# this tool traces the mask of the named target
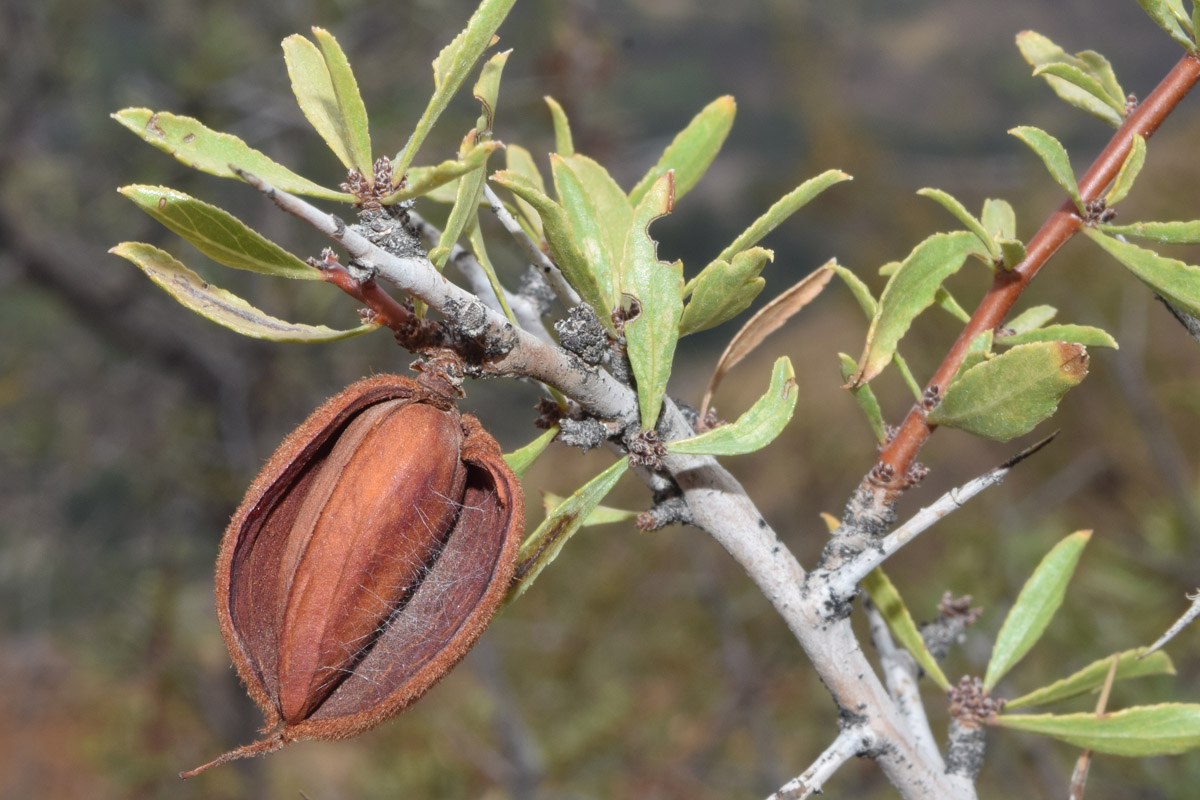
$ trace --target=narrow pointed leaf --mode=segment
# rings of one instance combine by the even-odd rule
[[[911,615],[893,584],[880,567],[876,568],[863,579],[862,586],[887,623],[893,635],[909,652],[925,672],[942,690],[950,689],[950,683],[936,660],[928,649]]]
[[[886,427],[879,404],[869,385],[864,385],[850,390],[856,401],[866,417],[869,425],[877,440],[881,444],[885,443],[887,439]],[[848,382],[856,369],[857,365],[852,357],[844,353],[839,353],[842,383]]]
[[[1170,3],[1165,0],[1138,0],[1139,4],[1157,25],[1161,28],[1173,39],[1190,52],[1196,52],[1196,44],[1184,29],[1176,15],[1172,12]]]
[[[600,504],[596,506],[582,523],[582,527],[588,527],[606,524],[633,521],[639,516],[639,512],[631,510],[620,509]],[[543,507],[547,515],[564,502],[565,498],[550,492],[543,492],[542,501]]]
[[[548,197],[534,181],[519,173],[506,170],[492,174],[491,180],[524,200],[536,209],[541,219],[546,240],[551,256],[566,278],[579,294],[581,298],[595,309],[604,309],[609,302],[609,292],[601,286],[591,271],[587,260],[579,244],[575,239],[568,216],[563,208]],[[611,326],[611,321],[607,314],[598,314],[602,323]]]
[[[1115,98],[1123,102],[1124,95],[1106,58],[1092,51],[1085,51],[1077,55],[1070,55],[1046,37],[1033,31],[1024,31],[1017,36],[1017,44],[1025,59],[1058,95],[1066,102],[1102,119],[1115,127],[1121,124],[1123,117],[1123,108],[1115,109],[1110,101]],[[1097,80],[1102,88],[1100,97],[1054,74],[1039,73],[1038,69],[1050,64],[1065,64],[1076,68]]]
[[[683,309],[683,291],[682,262],[670,264],[658,260],[655,241],[650,237],[648,226],[653,220],[670,212],[673,202],[673,173],[669,172],[658,180],[637,206],[626,242],[619,272],[622,296],[635,299],[640,307],[637,317],[625,323],[628,357],[637,382],[641,422],[644,429],[653,429],[657,422],[670,373],[679,336],[679,323]]]
[[[1132,146],[1111,186],[1105,196],[1106,205],[1111,208],[1126,197],[1144,164],[1147,150],[1145,137],[1135,133],[1132,138]]]
[[[676,199],[681,198],[699,181],[718,153],[732,126],[736,112],[736,105],[732,96],[723,96],[712,102],[698,113],[667,147],[657,162],[629,193],[630,202],[637,205],[658,179],[671,170],[675,170]]]
[[[831,260],[795,284],[766,305],[747,321],[733,338],[719,359],[702,402],[702,411],[706,411],[712,396],[728,371],[757,348],[765,338],[778,329],[823,291],[835,273],[832,267],[835,263]]]
[[[1036,67],[1033,72],[1033,76],[1052,76],[1063,80],[1081,90],[1095,100],[1105,105],[1115,113],[1118,119],[1123,117],[1124,109],[1123,99],[1110,97],[1100,81],[1083,69],[1073,64],[1061,62],[1057,62]]]
[[[767,262],[773,259],[773,251],[756,247],[735,255],[732,262],[716,261],[708,265],[696,278],[688,304],[685,308],[680,324],[680,336],[712,328],[732,318],[746,309],[753,301],[765,286],[765,280],[759,276]]]
[[[947,290],[943,287],[940,287],[935,296],[935,303],[953,317],[959,321],[964,323],[969,322],[970,316]]]
[[[1039,342],[1019,345],[960,374],[951,384],[940,403],[927,416],[929,423],[959,429],[975,435],[1000,441],[1006,441],[1027,433],[1054,413],[1062,396],[1087,375],[1088,357],[1084,346],[1062,342]]]
[[[755,452],[767,446],[780,434],[793,415],[798,396],[798,390],[792,365],[788,357],[781,357],[775,362],[769,387],[766,393],[733,423],[720,426],[697,436],[667,443],[668,452],[696,455],[735,455]]]
[[[482,105],[482,115],[476,127],[482,132],[490,134],[493,129],[501,78],[503,70],[512,49],[493,55],[485,64],[473,90],[473,95]]]
[[[1044,557],[1024,586],[1004,622],[995,642],[984,680],[984,689],[990,691],[1007,672],[1020,661],[1040,638],[1062,603],[1068,583],[1091,536],[1092,531],[1079,531],[1064,538]]]
[[[351,131],[324,57],[320,49],[307,38],[298,33],[283,39],[282,45],[293,92],[305,117],[347,169],[357,169],[364,175],[372,175],[369,149],[364,163],[360,163],[361,153],[356,151],[358,137]]]
[[[219,177],[238,178],[231,166],[253,173],[277,188],[293,193],[343,202],[354,202],[352,195],[325,188],[294,173],[248,145],[236,136],[211,130],[193,118],[142,108],[128,108],[111,115],[114,119],[147,142],[193,168]]]
[[[236,295],[212,285],[164,251],[147,244],[126,241],[108,251],[134,263],[151,279],[181,304],[199,315],[248,337],[281,342],[325,342],[352,337],[374,330],[378,325],[364,325],[355,329],[338,331],[322,326],[313,326],[283,321],[266,314]]]
[[[459,178],[454,203],[437,245],[429,254],[429,258],[439,271],[443,269],[453,247],[464,232],[477,221],[478,207],[481,201],[486,177],[486,166]],[[468,138],[473,138],[469,133]]]
[[[589,197],[596,214],[602,239],[607,240],[609,251],[612,255],[612,292],[615,299],[619,293],[619,278],[616,261],[621,257],[627,236],[632,224],[634,208],[625,193],[602,165],[586,156],[577,153],[563,160],[568,164]]]
[[[774,204],[717,256],[715,260],[729,261],[736,253],[755,245],[797,211],[822,192],[831,186],[843,181],[852,180],[851,176],[839,170],[829,170],[806,181]]]
[[[1026,332],[998,338],[996,343],[1007,347],[1037,342],[1051,342],[1060,341],[1092,347],[1102,347],[1118,349],[1116,340],[1104,330],[1090,326],[1067,324],[1049,326]]]
[[[993,725],[1047,736],[1099,753],[1132,757],[1146,757],[1181,754],[1200,747],[1200,704],[1163,704],[1130,708],[1099,717],[1092,713],[1024,715],[1001,714],[992,721]]]
[[[516,0],[482,0],[464,28],[439,54],[433,62],[434,83],[435,91],[403,150],[395,157],[397,176],[402,176],[411,164],[417,152],[437,119],[463,84],[486,49],[492,44],[495,33]]]
[[[373,159],[367,112],[356,81],[345,53],[332,35],[322,28],[314,27],[313,33],[321,50],[335,94],[340,114],[340,121],[354,165],[365,176],[371,174]]]
[[[509,304],[504,287],[501,285],[492,262],[487,251],[484,237],[478,224],[478,217],[468,226],[468,242],[479,266],[484,271],[493,292],[507,320],[516,327],[520,326]]]
[[[391,205],[418,197],[427,196],[439,189],[456,181],[462,176],[483,168],[492,153],[503,146],[500,142],[485,140],[477,143],[461,156],[430,167],[413,167],[409,169],[406,185],[382,200],[383,205]],[[447,200],[452,203],[457,194],[456,185]],[[440,199],[439,194],[429,198],[436,200]]]
[[[1192,221],[1144,222],[1121,225],[1102,224],[1099,229],[1111,235],[1122,235],[1165,244],[1200,244],[1200,219]]]
[[[1164,257],[1152,251],[1122,241],[1085,226],[1083,230],[1087,236],[1102,247],[1156,292],[1191,316],[1200,316],[1200,267],[1189,265],[1177,260]]]
[[[545,96],[544,99],[551,113],[553,127],[555,138],[555,152],[560,156],[566,158],[575,154],[572,134],[568,118],[564,109],[553,97]]]
[[[132,185],[120,188],[119,192],[168,228],[185,239],[205,255],[226,266],[275,276],[306,280],[318,280],[322,277],[317,270],[253,230],[227,212],[176,190],[158,186]]]
[[[521,146],[513,144],[508,144],[505,149],[507,171],[517,173],[544,194],[545,190],[544,180],[529,151]],[[535,241],[539,241],[543,238],[541,218],[536,209],[523,198],[517,196],[516,201],[517,208],[526,225],[527,230],[531,231]]]
[[[554,425],[527,445],[503,456],[504,460],[517,476],[518,478],[522,478],[528,470],[544,452],[557,435],[559,431],[559,425]]]
[[[572,239],[586,260],[588,272],[600,291],[602,303],[594,308],[600,317],[610,314],[615,304],[613,288],[617,282],[614,276],[618,268],[618,261],[622,256],[625,236],[631,227],[632,211],[626,220],[619,241],[615,241],[607,226],[609,222],[598,210],[594,202],[595,196],[588,191],[570,162],[557,155],[551,155],[551,165],[556,191],[567,218]]]
[[[900,341],[916,317],[933,303],[942,282],[960,269],[969,254],[979,250],[978,237],[968,232],[936,233],[917,246],[891,277],[879,301],[879,307],[869,329],[863,354],[859,361],[859,368],[849,385],[857,386],[870,381],[891,361]]]
[[[981,222],[992,237],[996,239],[1011,239],[1016,237],[1016,224],[1015,213],[1011,205],[1006,200],[989,198],[984,201],[981,217]]]
[[[878,309],[878,302],[874,297],[865,283],[854,273],[847,268],[832,261],[825,266],[841,278],[850,290],[855,299],[869,320],[874,318]]]
[[[1112,661],[1112,655],[1096,661],[1071,675],[1046,686],[1005,703],[1005,712],[1019,708],[1049,705],[1090,692],[1098,691],[1105,683]],[[1157,652],[1139,661],[1139,656],[1147,650],[1143,647],[1117,654],[1118,659],[1115,680],[1120,680],[1155,675],[1175,675],[1175,668],[1166,653]]]
[[[1032,126],[1019,126],[1008,131],[1028,145],[1042,160],[1053,178],[1068,194],[1081,214],[1086,213],[1074,174],[1066,151],[1058,140],[1044,131]]]
[[[518,555],[518,562],[511,589],[504,603],[510,603],[526,591],[546,566],[555,559],[567,541],[578,530],[627,470],[629,465],[629,458],[622,458],[590,481],[560,504],[532,534],[523,542]]]
[[[924,188],[917,191],[918,195],[930,198],[941,205],[963,224],[967,230],[975,234],[979,241],[993,259],[998,259],[1000,255],[999,248],[980,220],[976,219],[959,201],[947,192],[933,188]]]
[[[1026,310],[1005,324],[1004,328],[1011,331],[1014,335],[1028,332],[1044,326],[1056,316],[1057,309],[1048,305],[1037,305]]]

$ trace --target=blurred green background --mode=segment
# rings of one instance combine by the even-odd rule
[[[182,783],[174,775],[252,738],[259,718],[230,669],[211,609],[211,565],[223,526],[252,476],[280,439],[323,399],[365,373],[404,370],[409,360],[384,333],[327,346],[272,345],[243,339],[187,313],[107,249],[120,240],[152,241],[279,317],[349,327],[355,304],[329,287],[297,285],[218,270],[114,192],[122,183],[164,183],[226,207],[304,256],[324,245],[242,185],[195,173],[132,137],[107,115],[129,105],[193,115],[325,184],[340,181],[339,166],[293,104],[278,41],[317,24],[334,31],[356,67],[380,153],[399,150],[433,87],[428,63],[470,15],[466,0],[232,2],[228,0],[6,0],[0,8],[0,746],[0,798],[716,798],[764,796],[805,769],[835,734],[835,708],[772,610],[720,548],[692,528],[642,534],[625,525],[586,529],[520,602],[505,612],[462,666],[403,717],[350,743],[304,743]],[[555,95],[570,112],[577,145],[631,186],[693,113],[719,94],[735,94],[740,115],[723,153],[699,187],[653,229],[663,258],[683,258],[690,276],[777,197],[827,167],[853,173],[764,242],[777,251],[764,300],[833,255],[881,289],[875,270],[953,220],[914,190],[937,185],[977,210],[986,196],[1011,200],[1025,239],[1059,202],[1058,190],[1007,128],[1034,123],[1061,138],[1082,170],[1111,134],[1104,125],[1058,102],[1020,59],[1012,36],[1032,27],[1073,51],[1093,47],[1111,58],[1126,89],[1143,97],[1180,54],[1132,2],[915,0],[906,3],[652,0],[522,0],[499,33],[514,53],[505,71],[496,134],[544,156],[553,146],[543,95]],[[1042,553],[1073,529],[1097,530],[1063,608],[1042,642],[999,688],[1013,697],[1109,653],[1149,642],[1183,610],[1200,558],[1197,470],[1200,352],[1144,288],[1085,242],[1071,242],[1022,301],[1058,305],[1061,320],[1109,328],[1123,349],[1093,352],[1091,377],[1062,404],[1056,444],[888,563],[917,618],[930,618],[944,590],[971,594],[987,613],[947,664],[949,675],[980,674],[1005,609]],[[843,288],[835,286],[727,381],[716,402],[732,418],[762,390],[775,355],[791,355],[802,387],[795,421],[770,450],[727,462],[806,566],[825,543],[819,511],[837,512],[874,457],[873,440],[839,381],[836,352],[860,353],[866,324]],[[1147,167],[1120,220],[1196,218],[1200,112],[1191,97],[1152,141]],[[993,732],[980,786],[984,797],[1063,797],[1076,753],[1064,744]],[[1088,798],[1191,798],[1200,779],[1200,755],[1140,762],[1098,757]],[[1018,450],[946,430],[922,452],[933,473],[904,503],[904,515]],[[520,384],[470,385],[466,401],[509,450],[533,438],[534,389]],[[1170,647],[1180,675],[1118,685],[1111,706],[1198,698],[1197,633],[1188,631]],[[612,458],[553,449],[526,480],[534,519],[539,489],[566,494]],[[671,393],[695,403],[733,325],[685,340]],[[928,375],[958,330],[956,323],[931,311],[905,341],[917,377]],[[478,111],[461,97],[441,120],[421,160],[449,158]],[[872,763],[852,761],[826,787],[832,796],[894,797]],[[899,421],[911,401],[892,374],[876,382],[889,421]],[[987,282],[971,268],[952,286],[972,306]],[[628,478],[610,502],[641,509],[645,488]],[[509,277],[521,270],[518,252],[498,237],[492,251]],[[941,736],[946,704],[931,688],[927,704]]]

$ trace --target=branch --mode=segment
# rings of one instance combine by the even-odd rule
[[[1162,648],[1200,615],[1200,591],[1187,595],[1187,599],[1193,603],[1188,610],[1156,641],[1143,653],[1138,656],[1139,660]]]
[[[768,798],[768,800],[802,800],[814,794],[821,793],[825,782],[849,759],[868,749],[870,744],[870,735],[857,726],[843,728],[837,738],[806,771],[786,784]]]
[[[1078,231],[1082,223],[1072,201],[1068,198],[1048,219],[1028,243],[1026,259],[1011,271],[999,270],[991,287],[930,381],[929,386],[949,387],[971,343],[980,333],[1000,325],[1020,295],[1053,254]],[[1189,53],[1183,57],[1153,91],[1128,117],[1079,182],[1079,190],[1085,203],[1095,199],[1115,177],[1129,152],[1134,133],[1149,138],[1200,79],[1200,59]],[[876,467],[888,467],[893,478],[875,494],[882,505],[889,505],[906,486],[904,475],[935,427],[928,422],[924,408],[916,405],[907,416],[894,439],[880,454]]]
[[[503,203],[491,188],[485,184],[484,193],[494,214],[507,231],[522,247],[534,265],[548,282],[562,303],[568,308],[578,305],[582,299],[566,280],[561,271],[504,207]]]
[[[907,721],[916,744],[930,761],[936,764],[943,764],[941,756],[932,733],[917,685],[918,677],[918,664],[907,650],[896,647],[886,622],[877,608],[868,601],[865,605],[872,639],[879,654],[889,692],[895,700],[900,711]]]

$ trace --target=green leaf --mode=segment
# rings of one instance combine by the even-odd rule
[[[340,124],[354,164],[363,176],[371,176],[373,167],[373,159],[367,112],[356,81],[347,58],[337,41],[328,31],[314,26],[313,33],[321,50],[337,101]]]
[[[1073,64],[1060,62],[1043,65],[1035,68],[1033,72],[1033,76],[1053,76],[1063,80],[1079,89],[1107,106],[1120,118],[1124,116],[1124,104],[1123,99],[1109,96],[1102,85],[1093,75]],[[1106,117],[1107,121],[1113,122],[1111,118]]]
[[[1111,666],[1112,656],[1098,660],[1069,676],[1013,700],[1006,701],[1005,712],[1018,708],[1047,705],[1099,690],[1104,684]],[[1175,675],[1175,669],[1168,655],[1161,651],[1139,660],[1139,656],[1145,652],[1147,648],[1141,647],[1117,654],[1118,662],[1114,680],[1120,680],[1153,675]]]
[[[1160,295],[1192,316],[1200,316],[1200,267],[1192,266],[1180,261],[1161,256],[1154,252],[1119,240],[1085,226],[1082,231]]]
[[[347,169],[356,169],[366,177],[372,174],[369,136],[366,129],[366,113],[348,64],[333,38],[326,33],[327,41],[322,43],[336,50],[344,69],[339,70],[340,82],[336,86],[321,49],[299,33],[284,38],[282,45],[293,92],[304,115]]]
[[[863,579],[862,586],[887,623],[893,635],[909,652],[929,677],[943,690],[949,690],[950,684],[933,655],[928,649],[911,615],[893,584],[880,567],[876,568]]]
[[[1026,310],[1006,324],[1004,328],[1011,331],[1014,335],[1032,331],[1045,325],[1057,315],[1057,309],[1048,305],[1037,305]]]
[[[477,127],[481,133],[492,134],[500,84],[503,69],[512,51],[511,49],[492,56],[484,65],[473,90],[473,96],[482,104],[482,115],[477,123]]]
[[[1171,5],[1167,0],[1138,0],[1139,4],[1157,25],[1165,31],[1174,40],[1190,52],[1196,52],[1196,45],[1180,23],[1179,18],[1172,12]]]
[[[871,380],[892,360],[899,342],[917,315],[932,304],[943,281],[961,268],[967,256],[979,249],[977,236],[961,230],[960,232],[933,234],[917,246],[891,277],[879,301],[879,306],[868,331],[866,345],[851,385],[858,386]]]
[[[551,256],[567,280],[585,301],[595,309],[604,309],[609,302],[608,286],[602,287],[592,273],[588,261],[574,235],[569,218],[563,207],[551,200],[534,181],[522,174],[506,170],[494,173],[490,178],[494,183],[510,190],[513,194],[529,203],[539,214]],[[598,314],[600,321],[607,326],[611,326],[611,319],[605,314]]]
[[[381,201],[385,205],[391,205],[418,197],[427,196],[444,186],[448,186],[462,177],[484,167],[492,153],[503,146],[500,142],[486,140],[478,142],[464,154],[455,159],[451,159],[430,167],[413,167],[409,169],[405,185]],[[447,201],[452,203],[457,194],[457,185],[455,185]],[[441,200],[440,196],[436,195],[429,198],[435,200]]]
[[[635,511],[615,508],[603,505],[597,505],[580,525],[586,527],[623,522],[634,520],[639,516],[639,512]],[[548,515],[563,502],[565,498],[550,492],[543,491],[542,496],[542,505]]]
[[[165,226],[188,241],[202,253],[225,266],[275,276],[306,280],[321,280],[320,272],[251,229],[228,212],[170,188],[158,186],[132,185],[120,188],[119,192]]]
[[[629,458],[622,458],[590,481],[560,504],[533,533],[528,536],[521,546],[512,585],[504,602],[510,603],[526,591],[546,566],[555,559],[568,539],[579,529],[628,468]]]
[[[563,160],[568,163],[589,197],[597,215],[601,231],[612,255],[612,290],[615,303],[620,291],[616,262],[621,257],[633,218],[634,208],[625,193],[604,167],[589,157],[579,154],[575,154]]]
[[[792,417],[798,397],[798,390],[792,365],[788,357],[781,357],[775,362],[768,390],[754,405],[740,416],[734,423],[720,426],[697,436],[667,443],[667,450],[672,453],[696,455],[736,455],[755,452],[767,446],[780,434]]]
[[[935,296],[935,303],[953,317],[963,323],[969,322],[970,316],[955,299],[944,287],[940,287]]]
[[[418,150],[437,119],[465,81],[483,53],[492,43],[495,33],[516,0],[482,0],[463,31],[442,50],[433,62],[435,91],[404,148],[394,160],[396,176],[402,176],[411,164]]]
[[[773,251],[755,247],[735,255],[732,262],[716,261],[710,264],[698,275],[693,284],[690,300],[684,310],[680,323],[680,336],[686,335],[714,327],[732,318],[746,309],[753,301],[765,286],[765,280],[759,276],[768,261],[773,260]]]
[[[679,336],[679,324],[683,309],[683,291],[682,262],[670,264],[658,260],[655,241],[649,236],[648,227],[651,221],[670,212],[673,202],[673,173],[669,172],[658,180],[637,206],[625,246],[619,274],[622,295],[636,299],[640,307],[639,315],[624,324],[628,355],[637,383],[641,422],[644,429],[653,429],[658,419]]]
[[[984,689],[990,692],[1007,672],[1020,661],[1040,638],[1062,603],[1067,585],[1075,570],[1083,550],[1091,537],[1092,531],[1078,531],[1061,540],[1042,560],[1024,586],[1004,622],[995,642],[984,680]]]
[[[1067,152],[1058,140],[1044,131],[1032,126],[1019,126],[1008,131],[1028,145],[1042,160],[1053,178],[1070,196],[1080,214],[1085,215],[1086,211],[1072,170]]]
[[[127,108],[110,116],[155,147],[174,156],[178,160],[197,170],[221,177],[238,178],[232,166],[250,172],[275,187],[292,193],[344,202],[355,202],[352,195],[325,188],[292,172],[235,136],[211,130],[193,118],[142,108]]]
[[[998,337],[997,344],[1008,346],[1013,346],[1037,342],[1053,342],[1058,341],[1078,344],[1090,347],[1102,347],[1118,349],[1117,341],[1104,330],[1090,326],[1067,324],[1059,324],[1008,336]]]
[[[1098,228],[1108,234],[1129,236],[1165,244],[1193,244],[1200,243],[1200,219],[1191,221],[1143,222],[1120,225],[1102,224]]]
[[[634,214],[624,195],[603,169],[593,161],[577,155],[567,159],[552,154],[551,165],[556,191],[569,223],[572,238],[586,260],[589,272],[603,298],[602,304],[594,307],[599,317],[607,317],[618,302],[613,292],[618,288],[617,272]],[[588,176],[590,185],[584,183],[583,174]]]
[[[862,410],[878,442],[883,445],[887,440],[886,427],[879,404],[869,385],[863,385],[849,390]],[[841,376],[843,383],[848,382],[856,369],[857,365],[852,357],[844,353],[839,353],[841,369]]]
[[[507,171],[519,174],[529,183],[545,194],[545,185],[541,173],[528,150],[518,145],[508,144],[505,149]],[[540,241],[543,237],[541,218],[536,209],[523,198],[517,196],[516,201],[517,208],[527,227],[535,241]]]
[[[878,303],[865,283],[854,273],[847,268],[835,262],[831,262],[829,268],[843,280],[869,320],[873,319],[877,313]]]
[[[676,200],[684,196],[701,178],[717,155],[732,126],[736,112],[736,106],[733,96],[723,96],[713,101],[698,113],[667,147],[657,162],[643,177],[629,193],[630,202],[635,205],[641,201],[657,180],[671,170],[675,171]]]
[[[1200,704],[1163,704],[1135,707],[1098,717],[1093,713],[1025,715],[1001,715],[992,720],[993,725],[1044,735],[1100,753],[1133,757],[1145,757],[1180,754],[1200,747]]]
[[[1088,359],[1084,346],[1059,342],[1039,342],[1019,345],[962,373],[951,384],[941,402],[926,415],[931,424],[960,429],[975,435],[1000,441],[1006,441],[1029,432],[1038,424],[1053,414],[1061,397],[1087,375]]]
[[[1017,36],[1017,44],[1025,59],[1058,95],[1066,102],[1098,117],[1116,127],[1121,124],[1124,114],[1123,105],[1125,94],[1118,83],[1109,63],[1103,56],[1093,51],[1085,51],[1073,56],[1044,36],[1032,31],[1024,31]],[[1102,90],[1098,95],[1052,73],[1041,73],[1038,69],[1051,64],[1064,64],[1075,68],[1096,81]],[[1115,108],[1112,103],[1114,99],[1122,103],[1121,108]]]
[[[952,387],[957,378],[971,368],[990,359],[994,342],[994,333],[993,329],[987,329],[976,336],[971,342],[960,366],[951,382]]]
[[[553,97],[545,96],[544,100],[550,109],[555,137],[555,152],[560,156],[566,158],[575,154],[572,134],[568,118],[564,109]]]
[[[1107,208],[1114,206],[1127,196],[1144,164],[1147,149],[1145,138],[1139,134],[1133,134],[1131,148],[1110,188],[1104,197]]]
[[[1021,241],[1014,239],[999,239],[997,242],[1001,250],[1002,256],[1002,264],[1005,270],[1011,270],[1025,260],[1026,256],[1026,250],[1025,246]]]
[[[843,181],[852,180],[851,176],[838,170],[829,170],[806,181],[774,204],[717,256],[715,260],[730,261],[735,254],[756,244],[793,214],[826,189],[835,184]]]
[[[458,181],[454,203],[437,245],[428,254],[429,259],[439,271],[442,271],[453,247],[463,233],[476,223],[478,208],[482,198],[486,176],[486,166],[462,176]]]
[[[918,195],[930,198],[941,205],[963,224],[967,230],[975,234],[992,259],[996,260],[1000,258],[1000,250],[990,234],[980,220],[976,219],[958,200],[948,193],[934,188],[924,188],[917,191]]]
[[[1008,202],[1001,199],[985,199],[981,216],[981,222],[990,235],[995,239],[1012,239],[1016,237],[1016,224],[1015,213],[1012,207]]]
[[[164,251],[147,244],[125,241],[108,251],[134,263],[152,280],[180,303],[201,316],[248,337],[281,342],[320,342],[337,340],[359,335],[376,329],[378,325],[364,325],[355,329],[340,331],[321,326],[313,326],[287,322],[270,316],[233,294],[209,283]]]
[[[503,456],[505,461],[509,467],[519,478],[523,478],[525,474],[547,448],[557,435],[559,431],[559,425],[554,425],[527,445]]]

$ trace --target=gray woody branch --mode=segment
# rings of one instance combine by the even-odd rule
[[[945,773],[939,760],[929,759],[859,645],[846,616],[831,618],[820,599],[829,595],[819,587],[805,586],[809,577],[788,548],[782,544],[738,482],[715,459],[705,456],[669,455],[663,458],[664,467],[681,489],[692,514],[692,523],[715,538],[746,571],[803,647],[837,703],[844,719],[851,719],[861,741],[873,743],[867,755],[874,757],[904,799],[974,800],[975,792],[971,782]],[[447,280],[423,257],[401,258],[380,249],[336,217],[241,170],[238,174],[286,211],[298,217],[346,249],[356,261],[453,320],[464,318],[463,310],[471,308],[470,318],[479,320],[467,334],[505,340],[510,348],[485,366],[487,374],[531,377],[556,387],[597,417],[635,425],[639,416],[636,395],[607,372],[586,366],[579,358],[516,327],[470,293]],[[692,436],[693,432],[676,405],[667,400],[659,427],[666,441]]]

